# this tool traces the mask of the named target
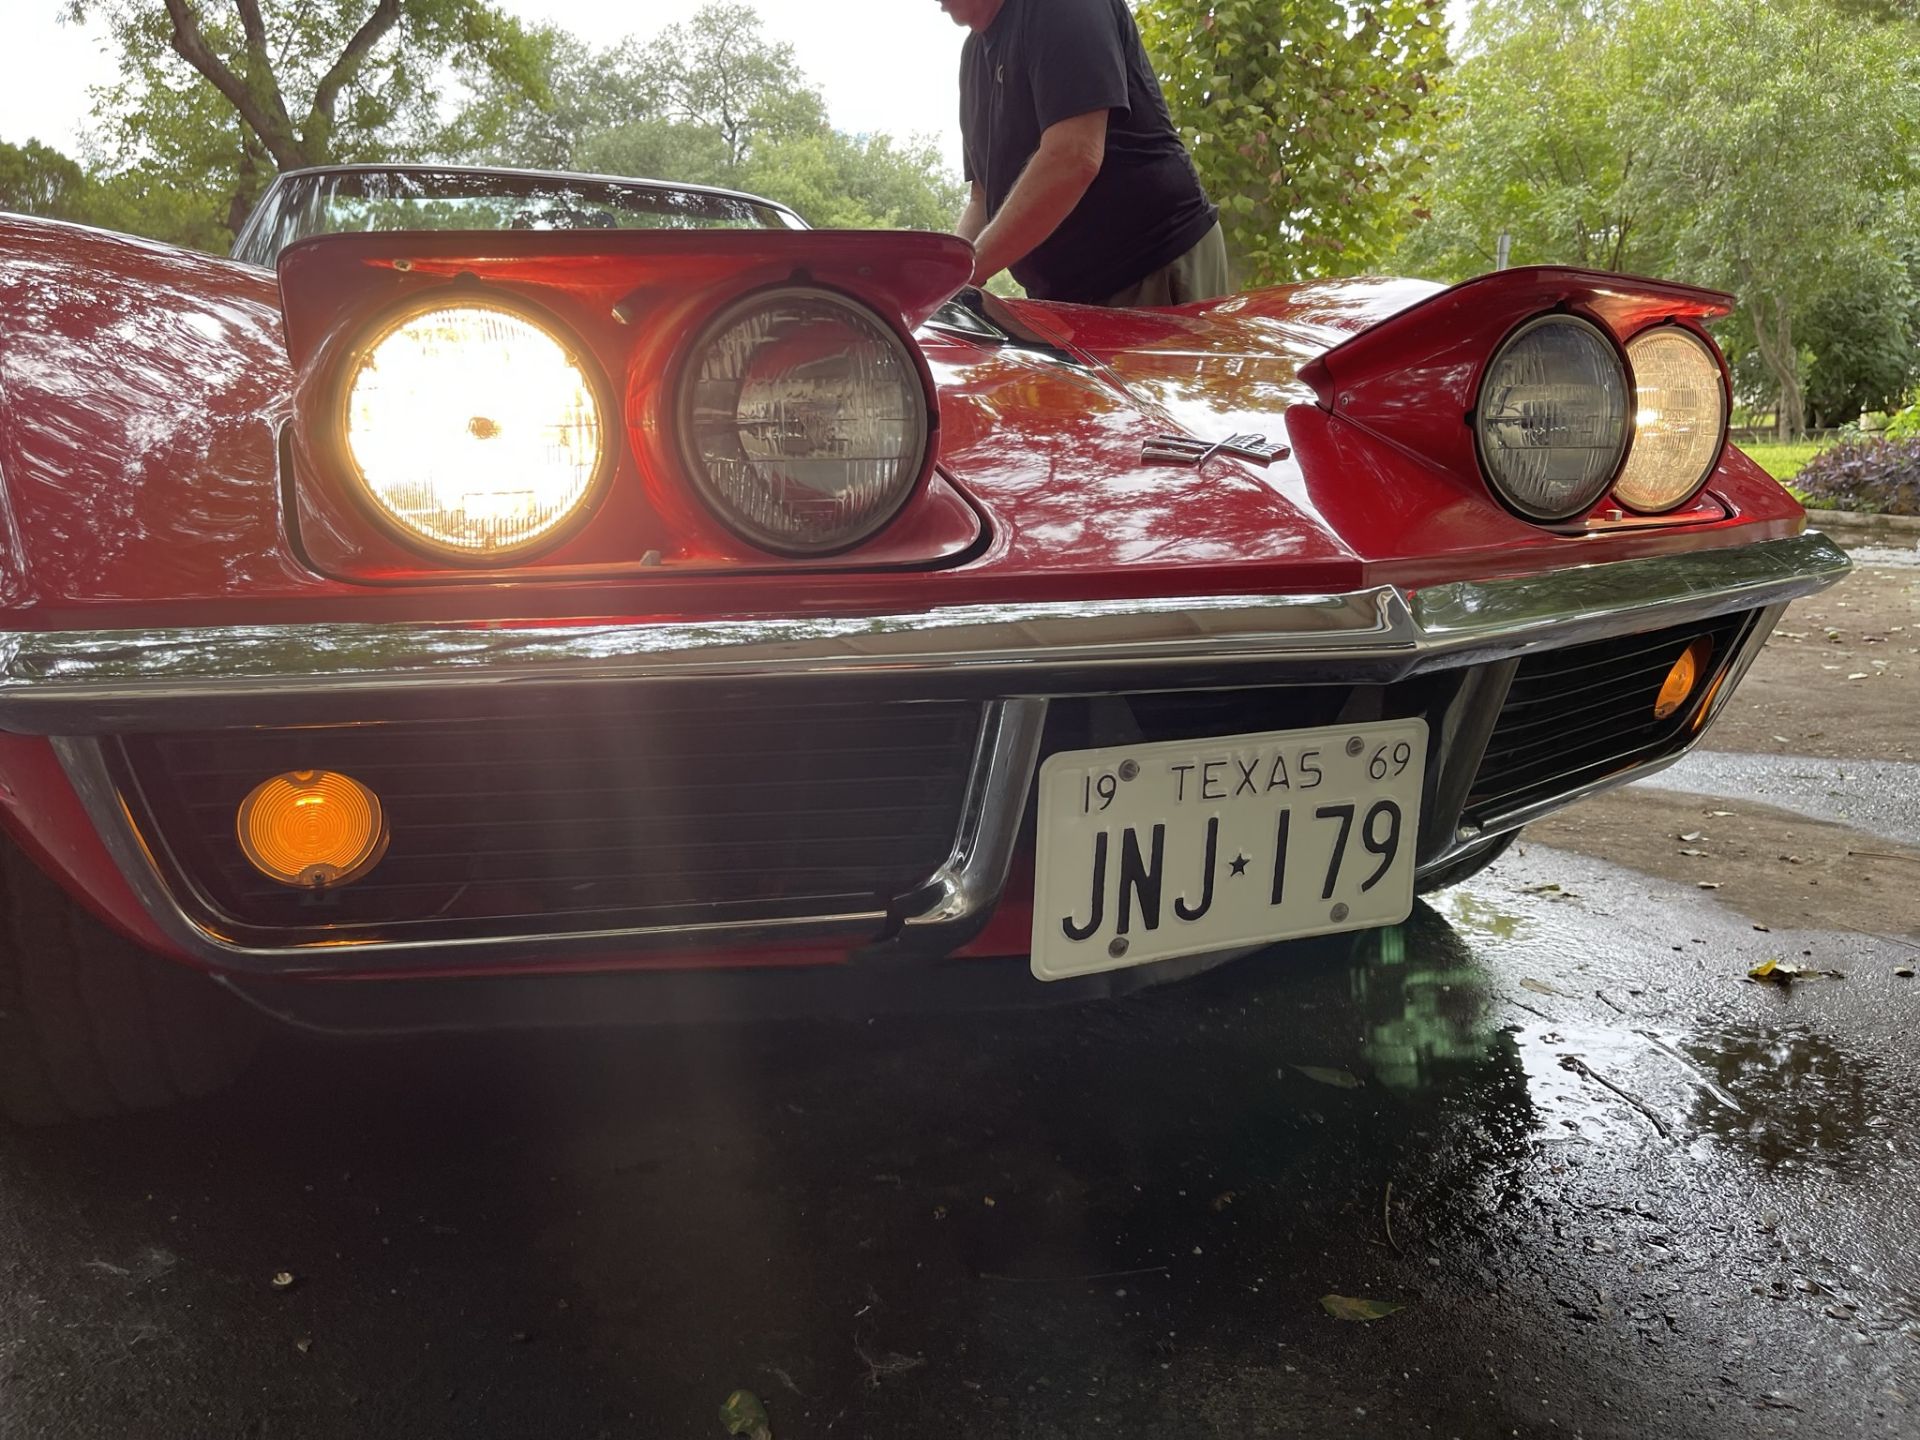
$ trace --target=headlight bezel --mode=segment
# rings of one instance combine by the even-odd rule
[[[330,361],[331,378],[325,410],[328,420],[322,439],[331,465],[354,508],[382,535],[413,553],[464,571],[510,569],[555,551],[579,535],[606,503],[626,449],[626,419],[609,376],[594,351],[566,321],[549,308],[523,296],[456,282],[421,290],[372,313],[338,348]],[[355,457],[350,441],[349,413],[355,380],[366,356],[408,322],[437,310],[492,310],[537,328],[559,347],[586,383],[597,411],[601,445],[595,466],[578,500],[564,518],[530,539],[484,551],[443,542],[405,524],[377,499]]]
[[[1694,343],[1711,360],[1719,378],[1720,392],[1720,421],[1717,441],[1706,464],[1690,489],[1679,500],[1657,508],[1648,508],[1634,504],[1618,491],[1625,477],[1632,454],[1623,462],[1608,495],[1629,514],[1651,517],[1670,514],[1691,504],[1711,480],[1725,454],[1730,437],[1733,400],[1730,371],[1724,353],[1702,330],[1674,318],[1667,318],[1642,327],[1626,338],[1620,347],[1627,359],[1635,396],[1633,431],[1637,442],[1639,433],[1638,377],[1631,364],[1631,349],[1638,341],[1662,332],[1676,332]]]
[[[675,356],[670,371],[674,379],[669,411],[674,432],[674,446],[686,484],[705,514],[731,538],[758,553],[793,560],[820,560],[846,554],[868,543],[894,524],[924,489],[935,466],[939,420],[936,395],[923,353],[901,329],[897,320],[860,297],[836,288],[797,277],[745,291],[710,311]],[[821,302],[845,311],[886,336],[905,370],[918,385],[917,406],[918,458],[892,504],[869,520],[858,532],[827,546],[786,545],[773,536],[755,534],[714,490],[707,469],[697,450],[692,414],[698,358],[715,338],[744,317],[789,297]]]
[[[1608,497],[1631,457],[1636,430],[1632,406],[1637,386],[1625,347],[1609,325],[1573,306],[1563,306],[1528,316],[1503,333],[1474,378],[1473,398],[1466,419],[1481,480],[1494,499],[1514,515],[1535,525],[1558,526],[1578,521]],[[1624,388],[1625,418],[1622,449],[1604,483],[1596,487],[1592,496],[1579,505],[1557,513],[1541,513],[1520,502],[1498,480],[1486,452],[1483,424],[1487,385],[1503,356],[1530,333],[1546,325],[1574,323],[1598,336],[1619,366]]]

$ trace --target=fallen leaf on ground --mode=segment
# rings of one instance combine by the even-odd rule
[[[1534,993],[1561,998],[1573,998],[1542,981],[1528,977],[1520,981],[1522,987]]]
[[[1844,972],[1808,967],[1798,967],[1787,964],[1776,958],[1770,958],[1748,971],[1748,977],[1753,980],[1788,987],[1795,981],[1821,978],[1844,979]]]
[[[1321,1298],[1320,1303],[1327,1313],[1336,1319],[1359,1322],[1371,1322],[1406,1308],[1403,1304],[1343,1296],[1335,1294],[1327,1294]]]
[[[1525,887],[1522,893],[1533,894],[1544,894],[1558,892],[1563,888],[1555,883],[1546,883]]]
[[[761,1401],[751,1391],[737,1390],[727,1397],[720,1409],[720,1418],[729,1436],[743,1436],[750,1440],[773,1440],[770,1419]]]
[[[1682,834],[1678,837],[1683,843],[1693,843],[1705,839],[1704,832],[1695,831]]]
[[[1303,1076],[1318,1083],[1342,1089],[1355,1089],[1362,1088],[1363,1082],[1347,1071],[1343,1069],[1301,1065],[1291,1067]]]
[[[1695,848],[1681,848],[1678,853],[1682,856],[1700,858],[1707,858],[1708,852]]]

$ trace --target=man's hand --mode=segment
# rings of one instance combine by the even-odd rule
[[[975,242],[976,260],[972,283],[979,285],[1020,260],[1048,238],[1075,209],[1100,170],[1104,158],[1109,112],[1103,109],[1061,120],[1043,131],[1038,148],[998,213],[975,235],[966,236]],[[974,217],[976,203],[970,200],[962,225]],[[975,201],[985,200],[977,183],[974,188]]]

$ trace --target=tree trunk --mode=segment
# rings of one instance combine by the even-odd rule
[[[1755,341],[1762,363],[1778,386],[1777,438],[1784,442],[1796,441],[1804,437],[1806,429],[1805,397],[1798,372],[1798,354],[1792,338],[1792,317],[1786,301],[1778,297],[1761,297],[1753,303]]]
[[[1797,374],[1797,363],[1793,363],[1779,376],[1781,391],[1779,438],[1785,442],[1795,442],[1804,438],[1807,429],[1804,393]]]

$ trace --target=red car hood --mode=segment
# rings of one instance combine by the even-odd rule
[[[1478,483],[1377,444],[1317,406],[1298,370],[1334,345],[1430,297],[1439,287],[1404,281],[1338,281],[1270,291],[1170,312],[1115,312],[1021,303],[1007,312],[1030,343],[985,345],[930,327],[921,336],[942,400],[941,466],[982,511],[986,540],[965,562],[927,570],[647,578],[631,581],[383,588],[322,578],[301,560],[285,531],[276,442],[292,385],[272,273],[132,239],[49,223],[0,218],[0,467],[7,487],[0,525],[0,604],[13,628],[357,619],[855,613],[1006,600],[1332,591],[1391,580],[1411,584],[1564,564],[1683,546],[1736,543],[1800,526],[1797,507],[1732,451],[1719,479],[1763,526],[1606,538],[1594,546],[1544,533],[1498,507]],[[1169,429],[1212,440],[1249,430],[1292,445],[1293,455],[1268,466],[1221,457],[1200,468],[1146,463],[1144,442]]]

